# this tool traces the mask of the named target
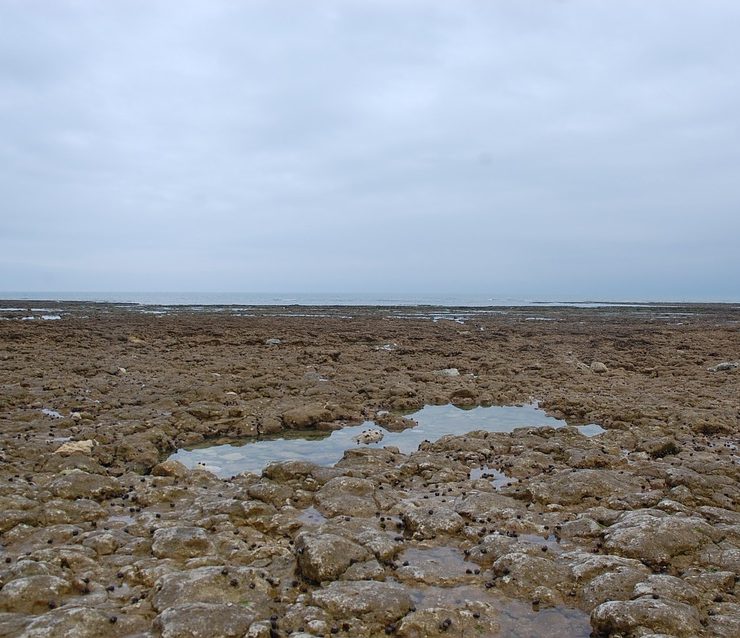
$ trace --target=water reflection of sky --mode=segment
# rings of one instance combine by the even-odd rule
[[[384,439],[367,447],[396,446],[403,453],[413,453],[424,440],[434,441],[448,434],[458,435],[477,430],[493,432],[510,432],[519,427],[546,426],[558,428],[567,424],[563,421],[549,416],[535,405],[479,407],[463,409],[450,405],[439,406],[428,406],[409,416],[419,424],[400,432],[391,432],[370,422],[330,432],[304,431],[288,431],[275,436],[244,439],[238,442],[178,450],[171,458],[191,467],[204,467],[222,477],[227,477],[243,472],[260,473],[267,464],[275,461],[304,460],[323,465],[332,465],[341,459],[345,450],[360,446],[353,438],[371,427],[383,431]],[[604,431],[599,426],[593,424],[579,428],[587,437]]]

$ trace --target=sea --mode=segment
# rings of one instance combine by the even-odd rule
[[[57,302],[70,301],[171,306],[343,306],[381,306],[483,307],[559,306],[582,307],[628,306],[637,307],[651,305],[693,303],[689,300],[624,300],[586,299],[574,297],[518,296],[471,293],[257,293],[231,292],[86,292],[64,291],[13,291],[0,293],[0,300],[52,301]],[[718,300],[708,303],[724,303]]]

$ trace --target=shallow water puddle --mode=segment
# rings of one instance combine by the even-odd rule
[[[519,427],[538,427],[547,426],[558,428],[565,426],[566,422],[549,416],[534,404],[519,406],[499,406],[464,409],[450,405],[426,407],[410,416],[419,425],[399,432],[391,432],[370,422],[330,432],[316,431],[287,431],[274,436],[256,437],[215,445],[211,442],[198,447],[177,450],[169,459],[180,461],[188,467],[205,469],[225,478],[244,472],[260,473],[265,466],[274,461],[303,460],[322,465],[332,465],[341,459],[345,451],[360,445],[372,447],[396,446],[403,453],[415,452],[422,441],[435,441],[446,435],[461,435],[471,431],[510,432]],[[383,435],[382,441],[359,445],[354,438],[369,429],[379,430]],[[586,428],[596,428],[600,426],[581,426],[581,432]]]
[[[480,479],[489,480],[492,486],[498,489],[512,484],[518,482],[518,479],[510,477],[502,472],[485,465],[481,467],[471,469],[469,477],[472,480],[476,480]]]

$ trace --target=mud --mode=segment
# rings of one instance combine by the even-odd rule
[[[500,635],[691,636],[736,636],[740,631],[737,578],[740,565],[738,430],[740,415],[740,309],[730,306],[499,309],[257,308],[168,308],[36,302],[61,319],[32,321],[25,302],[2,302],[0,320],[0,636],[355,636]],[[180,447],[216,440],[274,434],[286,428],[328,430],[374,420],[388,430],[407,427],[401,416],[429,405],[511,405],[534,401],[572,426],[598,422],[606,432],[586,437],[576,428],[523,428],[510,433],[466,432],[425,443],[409,455],[391,447],[352,449],[333,468],[289,461],[225,480],[165,459]]]

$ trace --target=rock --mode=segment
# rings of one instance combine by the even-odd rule
[[[561,525],[560,536],[564,538],[572,538],[576,537],[587,538],[593,538],[598,537],[602,534],[603,528],[594,520],[587,516],[582,516],[574,520],[565,522]]]
[[[163,575],[155,583],[155,592],[151,600],[155,610],[161,612],[176,605],[201,602],[222,604],[247,602],[259,605],[271,600],[271,586],[261,570],[245,567],[208,566],[184,571],[179,571]]]
[[[601,374],[607,372],[608,370],[607,366],[603,362],[595,361],[591,363],[590,368],[592,372]]]
[[[591,624],[597,635],[610,636],[616,634],[639,635],[650,632],[669,634],[678,638],[692,638],[700,634],[702,629],[698,612],[693,608],[680,602],[657,600],[646,597],[628,601],[611,601],[603,603],[591,613]]]
[[[173,527],[171,528],[161,528],[156,530],[153,537],[152,551],[155,556],[162,558],[184,559],[212,554],[215,549],[204,529],[197,527]]]
[[[323,608],[336,618],[345,619],[353,617],[360,617],[364,620],[383,624],[393,622],[405,615],[412,608],[412,600],[406,588],[396,583],[371,581],[335,581],[325,588],[313,592],[312,597],[314,603]]]
[[[493,566],[494,573],[503,586],[508,589],[513,589],[515,593],[526,596],[539,586],[543,586],[552,589],[556,589],[560,586],[566,586],[569,574],[566,567],[552,560],[519,552],[507,554],[496,560]]]
[[[649,576],[650,570],[636,560],[637,566],[617,566],[613,570],[596,575],[581,587],[581,598],[587,608],[593,608],[602,603],[611,600],[628,600],[632,597],[635,587]]]
[[[382,580],[385,573],[384,569],[377,560],[373,559],[368,561],[351,564],[341,576],[341,580]]]
[[[58,601],[62,597],[67,595],[72,591],[71,584],[66,580],[52,575],[36,575],[13,580],[6,584],[0,591],[0,610],[5,611],[32,613],[38,613],[49,609],[48,605],[49,601]]]
[[[97,609],[85,607],[66,607],[47,612],[35,618],[20,635],[19,638],[98,638],[111,635],[111,616]]]
[[[49,486],[49,490],[56,496],[67,499],[91,498],[99,501],[123,495],[127,491],[116,478],[75,470],[54,480]]]
[[[352,438],[358,443],[365,444],[377,443],[381,441],[385,437],[382,431],[378,429],[370,429],[364,431],[360,434]]]
[[[162,612],[155,620],[154,625],[161,633],[162,638],[242,638],[247,632],[254,619],[254,614],[242,604],[228,604],[191,603],[171,607]]]
[[[640,492],[640,481],[635,477],[627,474],[621,475],[616,471],[610,470],[604,470],[582,469],[584,470],[563,471],[545,478],[533,480],[525,488],[530,497],[537,502],[548,504],[573,505],[579,504],[589,498],[598,498],[604,500],[610,497],[621,497]]]
[[[54,453],[66,456],[77,453],[90,454],[96,442],[92,440],[82,440],[80,441],[69,441],[62,444]]]
[[[441,636],[491,636],[499,634],[499,628],[495,619],[497,611],[487,604],[473,601],[467,601],[465,609],[450,609],[439,607],[432,607],[413,612],[404,617],[398,627],[397,635],[403,638],[421,638]]]
[[[440,534],[455,534],[463,528],[465,523],[463,518],[450,508],[442,507],[436,507],[426,508],[409,506],[405,508],[402,503],[403,510],[401,516],[407,530],[413,533],[415,539],[428,539],[433,538]]]
[[[265,344],[268,345],[279,345],[282,343],[281,339],[277,338],[269,338],[265,340]]]
[[[478,567],[464,560],[462,551],[449,547],[417,549],[409,549],[399,556],[398,560],[400,564],[395,571],[396,576],[400,581],[427,586],[434,586],[447,587],[463,583],[470,580],[473,569]]]
[[[439,374],[443,376],[450,377],[456,377],[460,376],[460,371],[456,368],[447,368],[439,371]]]
[[[725,603],[717,606],[712,610],[713,614],[707,618],[706,633],[714,638],[737,638],[740,634],[740,605],[732,603]]]
[[[621,516],[618,522],[606,529],[604,535],[604,546],[608,551],[627,557],[639,559],[649,565],[658,566],[670,563],[671,559],[687,552],[697,552],[705,545],[711,542],[716,534],[703,518],[678,515],[669,515],[659,510],[637,510],[628,512]]]
[[[634,588],[633,597],[637,598],[645,596],[659,597],[661,599],[667,599],[692,605],[698,605],[700,601],[700,592],[693,586],[679,578],[668,575],[658,574],[649,576],[646,580],[637,584]]]
[[[369,517],[374,515],[377,505],[374,499],[375,486],[373,482],[365,479],[342,476],[329,480],[316,494],[316,501],[318,509],[324,513],[332,516],[339,515],[345,515]]]
[[[338,579],[351,564],[367,560],[370,556],[367,550],[354,542],[334,534],[312,534],[304,532],[298,535],[295,541],[295,547],[299,571],[307,579],[314,582]]]
[[[166,460],[166,461],[159,463],[152,468],[151,474],[155,476],[170,477],[176,477],[181,478],[187,475],[189,471],[187,467],[178,461],[172,460]]]
[[[740,367],[740,362],[722,362],[713,366],[707,369],[711,372],[730,371]]]
[[[288,410],[282,414],[282,420],[286,427],[293,429],[308,429],[314,427],[320,423],[333,421],[334,417],[331,411],[323,404],[317,403],[299,407]]]

